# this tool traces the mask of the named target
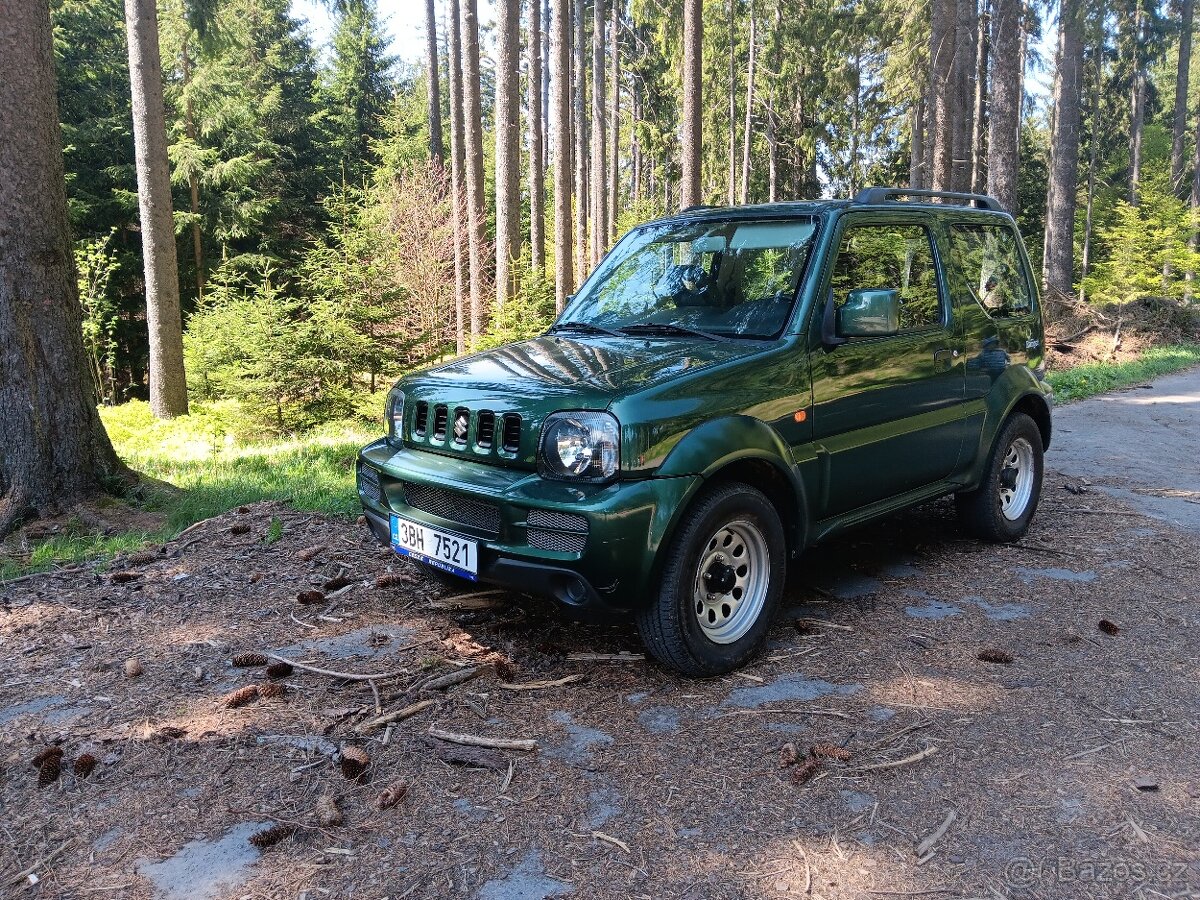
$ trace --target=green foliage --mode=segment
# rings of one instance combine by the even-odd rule
[[[107,238],[81,241],[75,245],[74,252],[80,301],[83,313],[83,331],[84,345],[91,367],[97,402],[112,405],[115,401],[116,384],[115,371],[118,348],[116,336],[119,321],[118,308],[107,290],[114,274],[120,271],[120,260],[111,250],[114,235],[110,234]]]
[[[547,274],[528,271],[529,261],[527,252],[520,262],[518,269],[525,272],[518,293],[503,306],[493,305],[487,330],[473,346],[473,350],[489,349],[544,333],[555,320],[555,287],[552,273]]]
[[[1121,363],[1095,363],[1049,373],[1048,379],[1054,388],[1057,402],[1067,402],[1081,399],[1111,390],[1149,381],[1154,378],[1200,364],[1200,344],[1190,343],[1151,348],[1135,359]]]

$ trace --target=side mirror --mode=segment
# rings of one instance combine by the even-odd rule
[[[837,312],[838,335],[845,337],[866,337],[895,335],[899,330],[899,292],[894,289],[858,289],[850,292],[847,302]]]

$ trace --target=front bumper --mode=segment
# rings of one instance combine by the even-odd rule
[[[648,598],[655,573],[655,558],[684,504],[699,484],[699,476],[653,478],[598,485],[549,481],[529,471],[495,466],[418,450],[393,448],[382,439],[362,449],[359,459],[358,489],[367,521],[378,541],[389,544],[391,513],[479,540],[479,580],[553,598],[581,618],[597,618],[634,609]],[[588,529],[581,549],[545,549],[531,545],[530,513],[535,510],[586,519]],[[414,488],[460,501],[419,508],[408,503]],[[379,481],[378,491],[363,482],[363,468],[372,469]],[[466,508],[487,510],[487,517],[460,515]]]

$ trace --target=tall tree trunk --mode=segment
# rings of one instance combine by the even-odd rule
[[[426,0],[427,74],[428,112],[430,151],[430,158],[439,174],[444,168],[443,130],[441,110],[436,19],[434,0]]]
[[[778,194],[778,164],[779,150],[778,127],[779,123],[776,105],[776,83],[781,74],[782,0],[776,0],[774,14],[767,108],[767,125],[766,134],[768,146],[768,202],[776,202]]]
[[[925,106],[924,99],[920,97],[914,105],[910,113],[910,152],[909,187],[916,190],[923,189],[924,185],[923,173],[924,163],[924,118]]]
[[[555,0],[552,13],[551,46],[553,65],[551,112],[553,140],[554,216],[554,242],[556,311],[561,312],[574,284],[572,242],[572,184],[571,85],[571,0]]]
[[[952,189],[958,191],[969,191],[971,181],[973,118],[979,18],[977,0],[956,0],[955,47],[952,78],[952,113],[954,149],[951,180]]]
[[[1144,39],[1145,19],[1143,8],[1143,0],[1135,0],[1135,7],[1133,27],[1133,77],[1131,97],[1130,156],[1131,163],[1129,191],[1129,202],[1135,206],[1139,205],[1142,166],[1146,89],[1146,62],[1142,48]]]
[[[852,71],[853,81],[852,88],[849,163],[849,191],[852,196],[857,191],[858,183],[857,173],[858,165],[861,117],[861,54],[856,47]]]
[[[702,139],[701,115],[702,109],[702,39],[703,35],[702,0],[683,0],[683,93],[681,133],[681,160],[680,207],[685,208],[701,203],[701,161]]]
[[[49,4],[3,0],[0,4],[0,538],[33,514],[50,514],[100,491],[106,480],[129,475],[116,457],[97,412],[93,381],[82,339],[80,307],[67,210],[61,129],[59,125]]]
[[[987,192],[998,200],[1002,207],[1014,215],[1017,211],[1017,176],[1019,153],[1019,134],[1022,97],[1022,77],[1023,63],[1021,33],[1021,0],[994,0],[992,24],[992,70],[988,129]]]
[[[1072,294],[1074,267],[1074,222],[1078,181],[1078,169],[1083,50],[1083,0],[1062,0],[1060,18],[1057,64],[1054,85],[1054,122],[1051,139],[1052,152],[1049,175],[1043,269],[1044,292],[1051,297],[1066,297]]]
[[[543,39],[543,29],[540,0],[532,0],[529,6],[529,40],[528,96],[529,122],[528,134],[529,152],[530,236],[532,269],[541,274],[545,265],[545,195],[544,191],[545,159],[542,95],[544,62],[542,57]]]
[[[521,256],[520,137],[519,63],[520,49],[520,0],[500,0],[497,4],[497,60],[495,106],[495,165],[496,263],[496,304],[501,307],[517,292],[516,262]]]
[[[1190,197],[1190,203],[1193,227],[1188,243],[1189,248],[1194,252],[1200,249],[1200,231],[1196,227],[1196,223],[1200,221],[1200,104],[1198,104],[1193,142],[1193,176]],[[1193,295],[1193,285],[1196,273],[1190,270],[1186,273],[1185,298],[1190,302]]]
[[[154,0],[125,0],[135,153],[144,266],[149,344],[150,409],[157,418],[171,418],[189,412],[183,356],[181,315],[176,244],[174,230],[156,5]]]
[[[984,143],[989,50],[990,0],[982,0],[982,8],[978,25],[974,101],[971,137],[971,165],[970,190],[978,194],[985,189],[985,177],[984,173],[986,154]]]
[[[202,301],[205,279],[202,234],[200,225],[199,182],[194,168],[189,167],[189,188],[192,223],[191,227],[197,292],[197,299]],[[185,135],[195,144],[197,137],[192,98],[190,90],[191,78],[191,64],[188,36],[185,35],[181,50],[185,128]]]
[[[574,227],[575,278],[580,282],[590,270],[588,247],[588,215],[589,211],[588,168],[589,133],[586,97],[586,52],[585,5],[584,0],[574,0],[575,6],[573,46],[572,90],[574,149],[575,214]],[[571,0],[559,0],[565,3]]]
[[[1100,95],[1103,71],[1101,62],[1102,46],[1094,46],[1092,58],[1094,77],[1090,101],[1090,118],[1089,155],[1083,241],[1081,255],[1081,271],[1079,293],[1080,303],[1086,300],[1084,282],[1090,273],[1091,253],[1091,246],[1098,151],[1101,134],[1099,118]]]
[[[470,317],[470,334],[473,339],[482,333],[484,317],[483,283],[485,275],[484,249],[484,231],[485,213],[481,95],[479,30],[477,0],[460,0],[460,28],[465,51],[462,70],[465,171],[466,177],[467,221],[471,308]]]
[[[550,0],[542,0],[542,10],[540,18],[541,26],[541,51],[540,56],[542,64],[541,91],[541,108],[543,160],[548,160],[550,155],[550,51],[550,21],[551,11]]]
[[[632,80],[631,127],[631,193],[633,204],[638,207],[642,199],[643,181],[643,152],[640,139],[640,128],[642,109],[640,80],[636,77]]]
[[[610,24],[608,40],[610,49],[610,100],[609,107],[610,113],[609,130],[610,150],[608,164],[607,243],[611,245],[616,239],[618,208],[620,197],[620,171],[619,160],[620,138],[620,81],[621,77],[620,60],[622,41],[620,30],[622,26],[620,15],[621,0],[610,0]]]
[[[954,112],[956,91],[951,81],[955,58],[956,0],[931,0],[930,53],[930,139],[932,143],[932,165],[930,173],[930,183],[933,190],[951,190],[955,126]]]
[[[736,188],[737,106],[737,70],[735,48],[735,7],[737,0],[728,0],[727,15],[727,23],[729,38],[728,81],[728,105],[729,109],[728,128],[728,153],[727,202],[731,207],[736,201]]]
[[[591,143],[590,158],[591,164],[590,187],[590,265],[595,266],[603,255],[606,246],[607,224],[607,172],[605,55],[606,51],[606,21],[605,0],[594,0],[593,13],[591,74]]]
[[[745,115],[743,137],[743,148],[740,189],[740,202],[745,205],[748,201],[749,182],[751,163],[752,129],[755,92],[757,45],[757,21],[755,0],[750,1],[750,22]]]
[[[1187,127],[1189,79],[1194,21],[1194,0],[1182,0],[1179,47],[1179,55],[1177,68],[1172,133],[1171,182],[1173,190],[1177,193],[1183,191],[1185,164],[1185,138]]]
[[[453,198],[452,213],[454,240],[456,337],[456,350],[458,354],[465,353],[466,346],[465,299],[469,291],[465,270],[469,264],[464,262],[464,243],[469,243],[465,233],[468,216],[465,195],[465,152],[462,42],[460,24],[461,20],[459,0],[449,0],[449,36],[447,46],[449,62],[451,177],[451,185]]]

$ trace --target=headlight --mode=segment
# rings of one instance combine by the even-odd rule
[[[392,388],[387,397],[385,417],[385,424],[387,431],[387,439],[389,443],[399,446],[402,440],[404,407],[405,396],[398,388]]]
[[[539,454],[539,473],[545,477],[563,480],[603,481],[614,476],[619,468],[619,426],[615,417],[605,412],[561,412],[548,416],[543,426]]]

